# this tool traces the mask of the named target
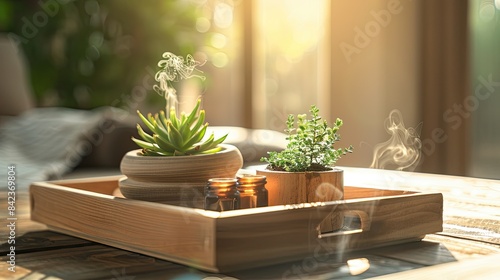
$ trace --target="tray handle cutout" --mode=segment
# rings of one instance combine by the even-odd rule
[[[347,210],[343,209],[336,209],[328,214],[321,222],[316,229],[318,233],[318,238],[323,238],[361,233],[365,231],[369,231],[371,223],[371,219],[369,215],[364,211],[360,210]]]

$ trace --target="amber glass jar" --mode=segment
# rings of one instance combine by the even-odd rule
[[[237,179],[233,178],[213,178],[209,179],[205,189],[205,210],[222,211],[234,210],[240,208],[240,194],[237,188]]]
[[[241,209],[248,208],[263,207],[268,206],[268,193],[265,187],[266,181],[266,177],[259,175],[242,175],[237,177],[238,181],[238,185],[237,188],[240,194],[240,205]]]

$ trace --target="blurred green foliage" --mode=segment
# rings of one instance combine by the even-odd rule
[[[184,56],[195,52],[202,39],[194,27],[199,11],[195,1],[153,0],[144,1],[128,0],[109,0],[105,1],[87,0],[24,0],[20,1],[0,0],[0,32],[4,32],[22,48],[28,60],[32,85],[38,106],[60,106],[85,109],[108,105],[119,107],[134,94],[143,96],[146,89],[149,96],[153,96],[151,88],[154,81],[152,75],[158,70],[157,63],[165,50]]]

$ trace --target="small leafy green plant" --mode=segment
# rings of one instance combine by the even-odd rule
[[[201,109],[201,99],[198,100],[195,106],[188,116],[183,112],[179,115],[176,109],[177,105],[177,94],[171,83],[182,79],[186,79],[194,76],[204,79],[204,77],[192,73],[200,63],[196,62],[189,54],[185,61],[183,57],[174,55],[166,51],[163,55],[164,60],[160,60],[158,65],[164,68],[156,74],[155,79],[159,82],[159,86],[154,86],[155,91],[164,96],[166,101],[167,115],[163,110],[153,116],[151,113],[146,116],[137,111],[140,118],[152,134],[147,133],[139,124],[137,125],[138,133],[142,139],[131,138],[137,145],[142,148],[142,155],[149,156],[180,156],[200,154],[214,154],[222,149],[219,145],[226,139],[227,134],[215,140],[213,132],[207,139],[203,140],[209,124],[205,122],[205,111]]]
[[[337,118],[334,124],[330,127],[327,122],[319,116],[319,110],[316,106],[312,105],[310,109],[311,119],[307,119],[307,114],[301,114],[297,115],[297,121],[293,115],[289,115],[287,119],[285,132],[289,135],[287,137],[288,143],[286,149],[280,152],[269,152],[267,157],[261,158],[261,161],[268,163],[268,169],[276,171],[298,172],[331,170],[332,167],[341,156],[348,153],[352,153],[353,147],[335,149],[334,144],[341,139],[338,131],[343,124],[342,120]]]

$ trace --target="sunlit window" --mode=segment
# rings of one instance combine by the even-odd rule
[[[324,75],[330,63],[327,49],[329,42],[327,17],[329,12],[329,1],[294,1],[292,6],[287,0],[255,1],[254,42],[254,71],[253,114],[255,126],[278,130],[282,130],[287,115],[306,112],[311,104],[318,104],[321,109],[328,109],[326,99],[328,95],[324,93],[329,79]]]

